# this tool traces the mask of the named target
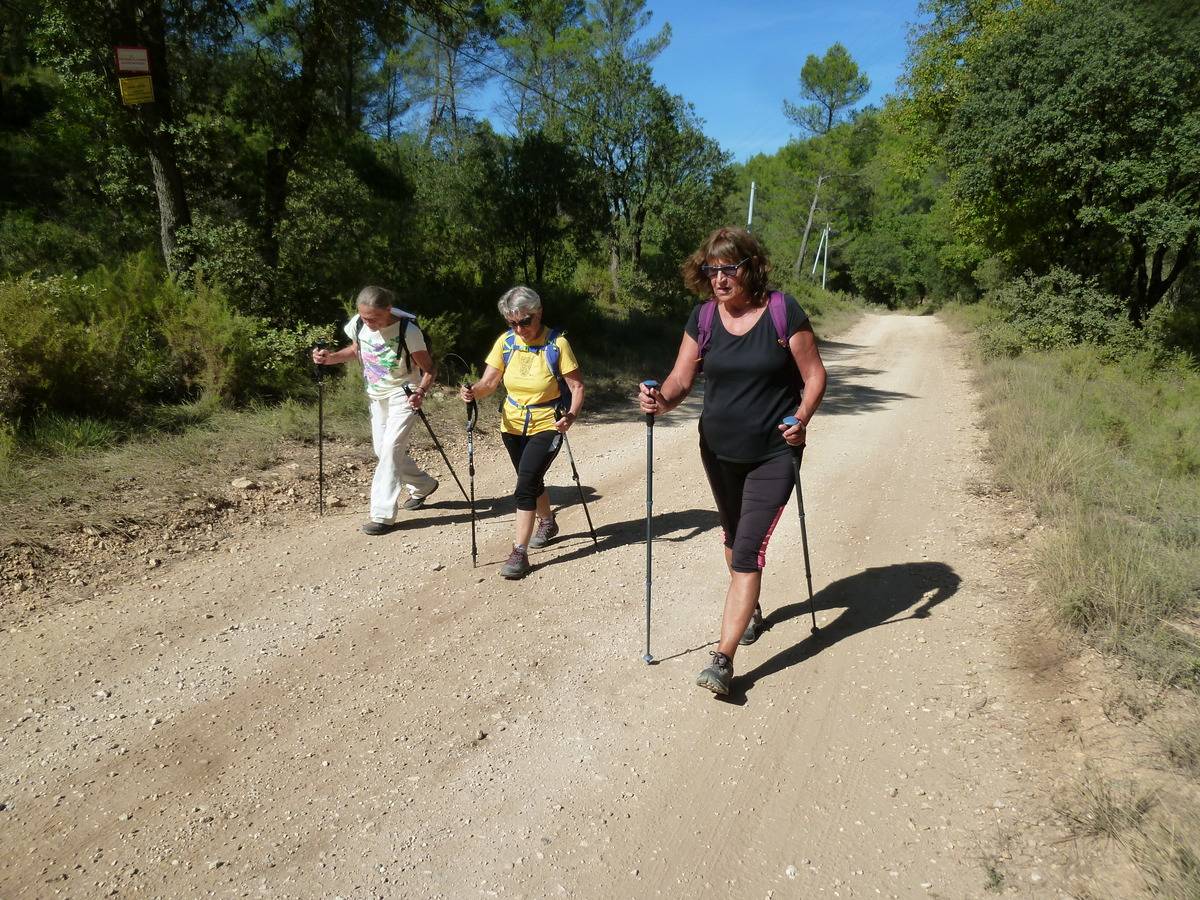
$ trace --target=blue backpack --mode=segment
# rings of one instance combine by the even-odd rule
[[[561,353],[555,341],[565,333],[560,330],[551,329],[544,344],[535,346],[518,346],[514,330],[510,329],[505,335],[502,351],[504,364],[506,369],[514,352],[544,353],[547,364],[559,387],[559,396],[543,403],[525,405],[517,402],[510,394],[507,398],[507,402],[516,407],[525,411],[525,428],[527,429],[531,419],[533,408],[553,407],[557,410],[569,408],[571,397],[569,386],[560,371],[560,361]]]

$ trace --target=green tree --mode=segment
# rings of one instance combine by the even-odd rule
[[[869,89],[869,79],[859,71],[857,64],[842,44],[834,43],[820,59],[814,54],[809,54],[801,73],[801,96],[812,101],[809,105],[798,106],[785,99],[784,110],[786,115],[812,136],[819,137],[830,134],[837,125],[845,120]],[[793,276],[799,278],[805,260],[809,238],[824,183],[831,177],[849,175],[849,169],[839,169],[832,161],[827,160],[817,167],[811,202],[798,253],[793,266]],[[830,142],[816,145],[821,148],[832,147]]]
[[[511,121],[519,134],[539,130],[553,138],[563,135],[566,124],[566,107],[572,75],[589,55],[595,42],[587,18],[585,0],[493,0],[493,14],[498,22],[498,44],[505,57],[506,67],[518,80],[504,81],[503,90],[509,106]]]
[[[865,73],[861,73],[857,64],[842,43],[833,43],[822,58],[811,53],[807,58],[800,74],[800,95],[811,102],[802,106],[785,99],[783,103],[785,115],[805,131],[814,135],[827,134],[870,90],[870,82]]]
[[[976,55],[944,138],[954,173],[956,195],[965,206],[965,222],[983,244],[1018,267],[1042,272],[1059,263],[1085,276],[1097,276],[1107,289],[1127,299],[1131,317],[1140,322],[1196,257],[1200,220],[1200,69],[1190,61],[1200,57],[1200,32],[1193,18],[1186,28],[1111,0],[1099,3],[1065,0],[1059,5],[1022,16],[1021,27],[995,36]]]

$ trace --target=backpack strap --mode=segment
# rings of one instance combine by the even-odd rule
[[[560,371],[561,351],[557,344],[557,339],[565,333],[557,329],[551,329],[544,344],[536,346],[517,347],[515,332],[511,328],[505,335],[502,349],[504,365],[508,367],[512,354],[519,349],[525,352],[544,353],[547,364],[559,387],[560,396],[544,403],[520,404],[510,394],[506,399],[509,404],[525,412],[525,430],[529,427],[533,409],[548,407],[559,408],[570,395],[568,387]]]
[[[717,303],[714,298],[702,304],[699,316],[697,341],[698,347],[698,371],[702,371],[704,357],[711,342],[714,322],[717,311]],[[777,343],[785,348],[788,344],[786,300],[783,292],[773,291],[769,294],[768,311],[777,335]]]
[[[779,345],[787,348],[789,336],[787,332],[787,315],[785,295],[779,291],[771,291],[768,303],[768,308],[777,336]]]
[[[502,349],[503,362],[506,369],[508,368],[512,354],[516,351],[516,337],[513,329],[509,329],[504,336],[504,343]]]
[[[697,336],[698,352],[697,362],[699,371],[703,370],[703,360],[711,341],[714,321],[717,310],[717,302],[714,298],[707,301],[701,306],[698,321],[698,332]]]
[[[403,358],[406,370],[412,371],[411,355],[407,347],[406,334],[409,324],[417,322],[415,317],[405,313],[396,316],[401,325],[397,335],[397,355]],[[361,316],[356,314],[353,320],[357,323],[354,332],[354,341],[359,347],[359,355],[361,359],[361,345],[360,336],[365,324]],[[398,311],[393,308],[394,315]]]

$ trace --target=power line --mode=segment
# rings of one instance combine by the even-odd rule
[[[485,60],[466,51],[460,47],[455,47],[409,20],[409,27],[450,51],[460,54],[469,60],[501,77],[518,85],[582,117],[587,117],[587,112],[547,93],[539,88],[524,81],[492,65]],[[616,137],[616,130],[602,122],[598,122],[602,129]],[[443,0],[448,7],[466,18],[465,11]],[[400,4],[417,15],[419,10],[406,3]]]

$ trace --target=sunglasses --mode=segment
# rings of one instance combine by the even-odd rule
[[[723,274],[729,277],[734,277],[740,267],[750,260],[746,258],[736,264],[716,265],[703,264],[699,268],[700,273],[705,277],[710,279],[719,273]]]
[[[518,320],[510,320],[506,319],[507,324],[514,328],[521,327],[527,327],[532,323],[537,313],[530,314]]]

